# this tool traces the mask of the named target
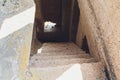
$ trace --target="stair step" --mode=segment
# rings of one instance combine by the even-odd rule
[[[48,47],[53,46],[57,46],[57,45],[61,46],[65,46],[76,45],[72,42],[47,42],[42,45]]]
[[[72,71],[72,76],[67,75],[69,76],[69,78],[73,77],[74,79],[71,80],[75,80],[83,80],[79,78],[80,79],[76,79],[76,76],[73,75],[77,75],[82,76],[79,74],[80,68],[81,67],[77,67],[76,69],[75,64],[69,64],[71,65],[66,65],[53,67],[41,68],[34,67],[30,67],[30,71],[29,69],[30,72],[29,73],[33,76],[31,77],[27,77],[27,80],[70,80],[72,79],[66,79],[66,76],[65,77],[65,79],[59,79],[61,76],[65,76],[63,74],[66,73],[64,74],[69,74],[69,71],[71,71],[71,67],[73,71],[74,71],[76,72],[73,72]],[[76,71],[77,70],[77,73]]]
[[[102,80],[108,80],[106,76],[104,63],[100,62],[91,62],[91,63],[75,64],[65,65],[53,67],[42,68],[34,67],[30,67],[30,72],[28,72],[32,74],[32,77],[28,77],[27,80],[99,80],[97,79]]]
[[[48,56],[44,55],[36,54],[38,55],[33,55],[35,56],[31,57],[31,60],[42,59],[59,59],[70,58],[68,59],[75,58],[90,58],[90,55],[86,54],[79,54],[75,55],[77,54],[72,55],[74,54],[70,55],[48,55],[50,56],[46,55]]]
[[[42,60],[42,58],[40,61],[40,59],[32,62],[31,60],[30,64],[31,66],[38,67],[51,67],[63,65],[67,65],[77,63],[81,63],[79,64],[84,63],[94,62],[96,60],[93,58],[86,59],[84,58],[74,58],[72,59],[53,59],[55,60],[51,59],[46,59]]]
[[[44,43],[41,49],[42,49],[42,52],[47,52],[54,51],[58,51],[59,52],[64,50],[65,52],[65,50],[70,51],[74,51],[72,50],[77,51],[81,51],[82,53],[82,50],[77,46],[73,43],[65,43],[67,44],[58,43],[54,44],[56,43],[47,43],[49,44],[45,43]]]
[[[43,51],[40,53],[36,53],[39,55],[68,55],[81,54],[87,54],[85,52],[79,51],[66,51],[60,50],[62,51],[58,50],[60,51]]]
[[[50,48],[43,47],[40,49],[49,51],[60,50],[69,50],[67,51],[72,50],[82,51],[84,51],[78,48],[72,47],[60,47],[62,48],[55,46],[57,47],[48,47]]]
[[[45,43],[42,45],[43,49],[45,48],[49,49],[49,48],[53,49],[60,48],[76,48],[81,50],[78,46],[73,43],[71,43],[67,44],[67,43],[63,45],[61,44],[56,44],[52,43],[47,45],[48,44],[44,45]]]
[[[72,48],[57,48],[57,47],[53,49],[49,48],[48,50],[47,48],[45,49],[41,48],[41,52],[38,53],[45,53],[58,52],[68,52],[81,53],[85,53],[85,51],[75,48],[70,47]]]
[[[54,50],[42,50],[41,53],[60,53],[58,52],[63,53],[67,53],[65,52],[70,53],[87,53],[84,51],[78,50],[70,49],[72,50],[62,49],[56,49]],[[38,54],[39,54],[39,53],[38,52]]]

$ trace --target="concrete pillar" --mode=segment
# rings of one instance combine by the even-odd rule
[[[33,27],[34,19],[35,9],[35,5],[33,0],[1,0],[0,3],[0,80],[25,80],[24,76],[25,76],[26,67],[27,67],[29,59],[30,51],[32,36]]]

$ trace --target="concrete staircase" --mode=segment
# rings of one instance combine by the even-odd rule
[[[101,62],[98,62],[92,57],[88,54],[87,54],[81,49],[73,43],[71,42],[62,42],[58,43],[44,43],[40,50],[39,48],[38,54],[34,55],[30,58],[30,63],[28,72],[26,72],[27,75],[26,80],[102,80],[106,78],[105,75],[105,73],[101,73],[102,70],[104,70],[104,64],[103,66]]]

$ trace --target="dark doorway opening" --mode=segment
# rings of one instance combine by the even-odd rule
[[[37,30],[37,39],[38,37],[39,41],[46,42],[50,41],[49,42],[68,41],[67,32],[68,31],[64,30],[63,25],[63,13],[64,9],[66,12],[66,13],[70,13],[66,11],[67,10],[69,9],[64,8],[63,9],[64,3],[63,5],[63,0],[41,0],[40,3],[41,16],[42,16],[41,20],[39,20],[42,25],[37,26],[39,30]],[[68,27],[67,30],[69,30]],[[65,5],[67,6],[66,3]],[[69,8],[70,4],[68,7]],[[70,0],[69,1],[70,3]]]
[[[56,23],[56,27],[61,27],[62,21],[62,0],[49,0],[51,1],[47,0],[41,0],[40,7],[41,5],[41,11],[43,19],[44,22],[49,21]]]

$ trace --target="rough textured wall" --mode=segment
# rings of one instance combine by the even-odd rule
[[[37,27],[38,25],[39,27],[40,23],[39,21],[42,17],[41,18],[42,14],[41,16],[40,4],[40,0],[35,0],[36,7],[35,18],[33,31],[32,40],[31,52],[29,53],[32,55],[36,54],[38,49],[41,47],[41,43],[38,41],[36,33]]]
[[[86,36],[88,43],[88,44],[90,51],[91,55],[95,57],[97,59],[99,59],[100,58],[98,50],[98,46],[97,48],[98,44],[98,41],[97,43],[98,39],[97,38],[98,36],[96,31],[97,31],[95,27],[98,25],[93,23],[95,22],[94,16],[92,12],[92,10],[89,5],[88,1],[86,0],[82,1],[84,0],[78,0],[79,5],[80,9],[80,18],[79,25],[78,29],[77,38],[76,40],[78,45],[81,47],[82,47],[82,44],[84,36]]]
[[[36,18],[35,21],[33,31],[32,39],[31,50],[30,54],[31,56],[37,53],[38,49],[40,49],[42,45],[42,43],[38,40],[37,36],[36,31],[37,26],[39,26],[36,21],[38,20]]]
[[[24,80],[24,79],[26,68],[28,64],[30,50],[31,44],[32,34],[34,18],[35,10],[35,6],[33,0],[0,0],[0,80]]]
[[[99,53],[100,56],[101,54],[101,58],[104,58],[106,64],[110,75],[110,79],[113,80],[120,80],[120,62],[120,48],[119,50],[120,44],[120,40],[119,36],[120,34],[120,26],[119,28],[120,22],[120,13],[120,0],[78,0],[81,12],[81,26],[79,26],[79,30],[78,33],[81,33],[79,32],[81,29],[82,33],[81,35],[86,35],[89,42],[89,46],[92,53],[95,53],[92,55]],[[81,41],[82,38],[79,35],[77,38],[78,41]]]

